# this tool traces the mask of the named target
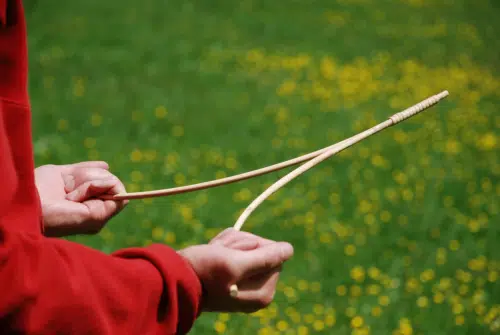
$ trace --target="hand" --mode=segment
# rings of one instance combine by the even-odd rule
[[[108,163],[97,161],[91,161],[64,165],[45,165],[35,169],[35,180],[41,201],[45,235],[50,236],[62,236],[78,234],[97,234],[109,220],[123,209],[127,201],[100,200],[95,197],[104,194],[114,194],[125,192],[125,188],[118,178],[109,172]]]
[[[192,246],[178,252],[185,257],[192,266],[200,279],[205,290],[205,294],[202,304],[202,310],[210,312],[239,312],[252,313],[268,306],[273,300],[280,271],[283,263],[293,256],[293,248],[289,243],[271,241],[246,232],[240,232],[233,229],[227,229],[212,240],[209,244]],[[237,284],[239,289],[238,296],[234,298],[230,296],[229,292],[231,284]]]

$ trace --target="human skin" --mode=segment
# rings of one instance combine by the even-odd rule
[[[190,264],[201,282],[205,292],[202,298],[202,310],[206,312],[238,312],[251,313],[266,307],[272,302],[283,263],[293,256],[293,247],[285,242],[278,242],[263,238],[253,234],[232,229],[226,229],[208,243],[189,247],[178,251]],[[109,164],[101,161],[89,161],[63,165],[46,165],[38,167],[35,171],[35,179],[41,202],[45,235],[56,237],[79,234],[97,234],[109,220],[122,211],[128,201],[103,200],[98,197],[105,194],[110,195],[126,192],[123,183],[109,171]],[[232,297],[228,294],[230,285],[238,283],[239,292],[237,297]]]

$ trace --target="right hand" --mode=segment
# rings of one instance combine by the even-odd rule
[[[249,233],[228,229],[212,240],[209,244],[192,246],[178,251],[190,263],[197,274],[205,290],[205,294],[202,304],[202,310],[209,312],[237,312],[252,313],[268,306],[273,300],[280,271],[283,263],[293,256],[293,248],[289,243],[270,241]],[[229,292],[231,284],[237,284],[239,291],[237,297],[231,297]]]

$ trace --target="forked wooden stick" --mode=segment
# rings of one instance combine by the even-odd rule
[[[444,91],[436,95],[432,96],[409,108],[392,116],[387,120],[363,132],[358,134],[331,147],[286,175],[280,179],[268,188],[260,195],[245,209],[236,222],[234,226],[234,230],[240,230],[248,217],[263,201],[277,191],[286,184],[295,178],[321,162],[370,136],[407,119],[419,113],[436,104],[441,100],[449,95],[449,91]],[[234,297],[238,294],[237,284],[230,287],[230,294]]]

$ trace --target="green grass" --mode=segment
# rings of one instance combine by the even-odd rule
[[[451,96],[422,115],[375,136],[306,172],[260,206],[245,224],[244,229],[272,239],[291,241],[295,247],[295,257],[286,265],[274,304],[255,315],[205,314],[198,320],[191,334],[313,334],[490,334],[500,329],[499,280],[500,254],[498,250],[500,189],[499,135],[500,69],[498,59],[499,6],[493,1],[370,1],[366,0],[318,1],[143,1],[45,1],[27,3],[30,59],[30,93],[32,98],[36,165],[98,159],[106,160],[131,191],[194,183],[251,170],[327,146],[379,122],[398,111],[446,88]],[[285,171],[222,187],[155,200],[134,201],[98,235],[71,238],[108,252],[124,247],[160,242],[177,248],[205,241],[233,223],[249,202]]]

